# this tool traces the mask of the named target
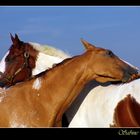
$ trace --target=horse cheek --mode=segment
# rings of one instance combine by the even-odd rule
[[[29,69],[25,70],[24,68],[24,70],[17,74],[14,79],[14,80],[12,81],[17,83],[18,82],[25,81],[25,80],[30,78],[31,74],[31,71]]]

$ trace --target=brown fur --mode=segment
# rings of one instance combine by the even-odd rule
[[[6,68],[5,72],[1,75],[0,82],[2,87],[8,87],[13,85],[19,82],[24,81],[30,78],[32,74],[32,69],[35,68],[35,64],[38,53],[29,43],[25,43],[22,41],[20,41],[17,35],[15,35],[15,39],[11,34],[11,39],[13,43],[9,50],[9,54],[8,55],[5,59],[6,63]],[[28,57],[25,57],[25,53],[29,55]],[[23,66],[25,62],[26,60],[26,64],[27,65]]]

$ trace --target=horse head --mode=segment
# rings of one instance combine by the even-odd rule
[[[31,76],[32,70],[35,66],[35,59],[33,59],[37,57],[37,52],[33,49],[29,43],[25,43],[19,39],[18,35],[16,33],[14,37],[10,34],[12,42],[12,44],[8,52],[5,57],[4,62],[5,60],[4,66],[4,70],[2,70],[0,80],[0,85],[1,87],[13,85],[18,82],[19,82],[23,81],[27,79]]]
[[[60,50],[48,45],[42,46],[40,44],[36,43],[27,43],[20,40],[17,34],[16,33],[14,38],[11,33],[10,35],[12,43],[11,47],[10,47],[8,52],[5,55],[0,63],[0,87],[5,87],[13,85],[19,82],[24,81],[35,75],[36,75],[45,70],[52,67],[53,65],[60,62],[66,58],[70,57],[69,55]]]
[[[95,73],[93,79],[97,80],[96,81],[104,83],[105,82],[113,81],[117,81],[128,82],[140,76],[138,74],[138,69],[129,65],[125,62],[123,61],[110,50],[102,48],[99,48],[91,44],[84,40],[81,40],[84,45],[86,49],[89,54],[89,60],[88,65],[90,65],[88,70],[92,76],[93,73]]]

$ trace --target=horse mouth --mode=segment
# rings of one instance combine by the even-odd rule
[[[122,82],[122,80],[120,79],[118,79],[115,77],[107,75],[95,74],[97,75],[97,79],[99,79],[96,81],[105,82],[111,82],[115,81],[116,82]]]
[[[120,79],[118,79],[115,77],[107,75],[95,74],[99,77],[97,78],[100,79],[102,81],[106,81],[110,82],[108,81],[113,82],[120,82],[127,83],[139,78],[140,78],[140,74],[136,73],[138,74],[134,74],[124,77],[123,78],[123,79],[118,78]]]
[[[125,79],[124,77],[124,81],[122,79],[122,83],[123,82],[130,82],[136,79],[140,78],[140,73],[135,73],[131,75],[130,75],[128,79]]]
[[[95,74],[98,76],[104,78],[108,78],[116,80],[116,78],[111,76],[105,75]]]

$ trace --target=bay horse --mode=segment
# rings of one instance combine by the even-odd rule
[[[124,83],[118,84],[113,84],[105,86],[98,86],[91,90],[82,103],[79,108],[69,125],[69,127],[95,127],[93,128],[99,127],[103,127],[107,128],[112,127],[140,127],[140,79],[136,79],[128,83],[122,84]]]
[[[71,104],[78,95],[86,83],[92,80],[95,80],[102,83],[110,81],[117,81],[128,82],[132,80],[138,73],[138,71],[127,64],[121,60],[113,53],[109,50],[101,48],[96,47],[93,45],[83,40],[82,41],[86,49],[86,52],[80,55],[70,58],[66,59],[49,70],[45,71],[31,79],[25,82],[17,84],[1,92],[0,97],[1,101],[0,104],[0,127],[57,127],[61,126],[62,115]]]
[[[38,74],[43,71],[52,67],[54,65],[52,64],[58,63],[65,59],[66,58],[70,57],[69,55],[58,49],[48,46],[44,47],[36,43],[27,43],[20,40],[17,34],[16,33],[14,38],[11,34],[10,34],[12,42],[13,43],[1,61],[0,66],[0,87],[8,87],[16,84],[16,83],[25,81],[31,77]]]

